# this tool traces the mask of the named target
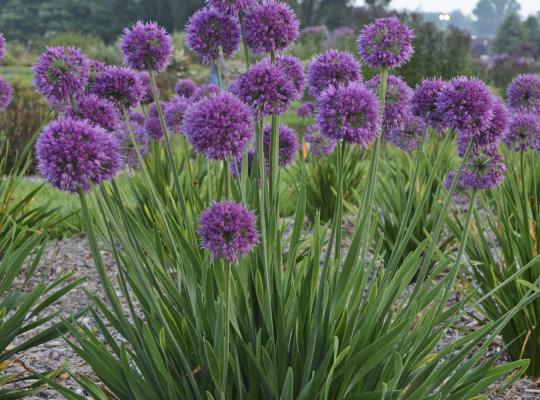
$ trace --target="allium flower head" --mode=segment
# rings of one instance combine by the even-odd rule
[[[92,93],[96,80],[96,78],[97,74],[101,72],[107,68],[107,65],[101,61],[90,59],[89,62],[88,77],[88,81],[85,89],[85,93]]]
[[[283,167],[288,165],[293,162],[301,146],[294,130],[282,124],[279,128],[279,165]],[[266,160],[270,160],[271,134],[271,126],[267,125],[264,129],[263,143]]]
[[[188,79],[181,79],[176,83],[175,88],[175,92],[178,96],[182,96],[186,98],[191,98],[195,93],[197,89],[196,85],[192,80]]]
[[[446,84],[443,80],[437,79],[426,79],[417,86],[411,101],[411,110],[414,115],[423,118],[427,125],[440,133],[448,128],[442,123],[442,116],[437,107],[437,99],[444,88]]]
[[[413,95],[413,91],[403,80],[396,76],[390,74],[387,81],[387,87],[385,99],[385,103],[383,125],[383,129],[386,134],[390,129],[403,127],[403,125],[410,117],[411,113],[410,106],[410,102]],[[376,95],[378,95],[380,83],[380,76],[376,76],[366,82],[366,86]]]
[[[148,104],[153,103],[154,99],[149,73],[145,71],[143,71],[138,74],[138,78],[142,89],[140,103],[143,104]],[[158,91],[159,94],[159,88]]]
[[[83,91],[88,81],[89,73],[89,61],[78,49],[71,47],[49,47],[39,56],[33,68],[34,74],[34,85],[37,91],[49,101],[54,102],[61,103],[67,100],[71,96],[76,96]]]
[[[352,54],[332,49],[318,55],[308,67],[307,78],[310,96],[318,97],[323,91],[331,85],[346,85],[350,82],[361,80],[361,67]]]
[[[178,134],[182,133],[182,127],[184,114],[188,107],[191,103],[187,98],[180,96],[176,96],[169,101],[164,109],[164,118],[168,129],[171,133]]]
[[[2,112],[6,110],[10,103],[12,99],[13,91],[11,87],[7,81],[0,77],[0,112]]]
[[[255,6],[248,11],[244,19],[244,29],[245,39],[248,45],[252,50],[256,54],[267,52],[283,50],[287,47],[299,37],[299,23],[293,10],[286,4],[278,1],[270,0],[266,0],[262,3]]]
[[[211,96],[215,94],[220,94],[221,90],[219,86],[213,83],[209,83],[207,84],[203,84],[199,86],[190,100],[193,102],[195,102],[199,101],[204,98],[207,97]]]
[[[466,160],[461,174],[460,181],[461,186],[466,189],[468,188],[480,190],[489,189],[493,189],[500,185],[504,179],[504,175],[506,170],[506,166],[502,155],[497,153],[492,154],[481,152],[472,152]]]
[[[70,118],[63,118],[53,121],[46,126],[38,138],[36,145],[36,151],[40,174],[53,186],[63,191],[72,192],[77,192],[78,190],[89,191],[92,185],[96,185],[113,178],[119,170],[121,165],[120,149],[118,143],[113,136],[107,133],[101,128],[95,126],[84,120],[77,120]]]
[[[93,94],[89,94],[76,99],[77,112],[70,107],[66,111],[65,116],[75,119],[83,119],[110,132],[115,130],[117,128],[118,120],[118,111],[112,102],[97,96]]]
[[[241,204],[227,201],[216,203],[201,213],[199,222],[200,228],[199,233],[201,237],[202,247],[209,251],[214,259],[218,259],[222,258],[231,263],[236,262],[239,257],[248,254],[257,243],[256,218],[254,213]]]
[[[294,87],[296,93],[293,100],[298,100],[303,96],[305,81],[304,73],[304,69],[299,59],[295,57],[283,55],[276,58],[276,66],[282,70],[285,74],[291,81]]]
[[[480,133],[484,129],[488,128],[493,112],[493,97],[484,83],[480,80],[475,78],[458,77],[451,80],[441,92],[437,101],[437,107],[442,117],[442,123],[459,131],[462,135],[470,137]]]
[[[156,102],[152,102],[149,106],[147,112],[149,117],[153,117],[158,118],[159,116],[157,105],[157,103]],[[161,110],[165,110],[166,106],[167,106],[167,102],[161,101],[159,102]]]
[[[511,119],[509,125],[508,132],[504,139],[504,142],[508,148],[516,152],[533,150],[540,151],[540,123],[538,118],[535,114],[529,113],[525,113],[523,114],[515,114]]]
[[[458,181],[453,192],[452,196],[455,203],[459,208],[467,207],[469,202],[469,192],[466,188],[462,186],[460,182]],[[454,179],[455,179],[456,173],[455,171],[450,171],[444,181],[444,185],[447,190],[450,189]]]
[[[377,99],[369,89],[362,84],[356,82],[352,82],[345,86],[331,86],[322,93],[319,99],[318,110],[316,118],[322,133],[329,138],[337,140],[343,140],[348,143],[355,143],[365,147],[373,142],[380,127],[381,120],[379,110],[379,105]]]
[[[143,126],[145,121],[145,117],[143,113],[131,110],[128,115],[129,115],[129,119],[131,124],[142,126]]]
[[[396,128],[392,128],[388,133],[386,139],[395,146],[404,151],[409,152],[415,150],[418,146],[422,138],[426,132],[426,124],[420,117],[410,116],[404,123],[402,127]]]
[[[136,73],[130,69],[122,67],[111,66],[97,74],[93,92],[99,96],[108,99],[119,107],[124,107],[128,108],[136,106],[140,101],[142,97],[142,88],[140,82]]]
[[[145,121],[144,128],[147,135],[150,139],[157,141],[161,140],[164,136],[164,133],[159,117],[149,115]]]
[[[305,142],[308,143],[310,153],[315,156],[329,156],[334,150],[337,144],[336,140],[325,136],[321,135],[319,127],[317,124],[314,124],[309,127],[307,132],[304,138]]]
[[[256,0],[206,0],[207,5],[211,8],[217,11],[222,14],[236,16],[240,13],[244,13],[258,3]]]
[[[183,131],[196,152],[203,154],[208,158],[214,160],[221,160],[239,157],[253,137],[254,122],[250,108],[230,93],[225,92],[220,94],[208,97],[192,105],[184,114]]]
[[[308,117],[312,116],[312,115],[315,110],[315,105],[311,102],[306,102],[304,103],[298,107],[297,112],[297,116],[302,117]]]
[[[0,31],[0,62],[2,61],[5,55],[5,40],[3,35]]]
[[[113,134],[115,138],[119,143],[121,156],[123,163],[131,168],[135,168],[139,167],[139,160],[130,134],[128,128],[124,122],[117,127]],[[148,137],[146,131],[142,125],[132,123],[133,134],[135,141],[135,143],[142,157],[148,153]]]
[[[407,26],[403,24],[395,17],[378,19],[364,28],[358,38],[358,46],[361,56],[368,65],[374,68],[384,67],[389,68],[399,67],[406,62],[412,57],[413,51],[412,43],[414,36],[413,31]]]
[[[241,40],[240,26],[236,18],[219,12],[213,9],[202,9],[193,14],[186,26],[186,42],[189,48],[206,64],[210,64],[218,59],[220,46],[225,56],[231,56],[238,50]]]
[[[296,91],[289,77],[285,75],[281,69],[264,60],[250,67],[246,72],[239,76],[237,80],[231,85],[230,91],[237,95],[241,100],[252,107],[260,116],[285,113],[296,95]]]
[[[167,33],[164,28],[160,27],[154,22],[145,23],[140,20],[130,28],[125,28],[120,43],[120,49],[124,59],[124,63],[131,68],[139,71],[148,70],[152,70],[160,72],[166,69],[170,61],[173,50],[173,45],[171,37]]]
[[[534,113],[538,115],[540,114],[540,76],[536,74],[521,74],[516,77],[509,85],[507,89],[508,104],[510,109],[517,111],[524,112]]]

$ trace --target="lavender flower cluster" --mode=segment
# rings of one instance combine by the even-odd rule
[[[5,111],[11,102],[13,95],[13,90],[9,84],[4,78],[0,77],[0,112]],[[5,56],[5,40],[3,35],[0,31],[0,64]]]

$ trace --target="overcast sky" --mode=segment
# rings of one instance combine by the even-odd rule
[[[416,11],[439,12],[437,11],[447,12],[459,9],[466,13],[471,13],[477,2],[477,0],[392,0],[391,5],[393,8],[400,9],[406,9]],[[532,14],[536,14],[540,9],[540,0],[519,0],[521,7],[521,13],[525,15]],[[363,3],[363,0],[359,0],[359,3]]]

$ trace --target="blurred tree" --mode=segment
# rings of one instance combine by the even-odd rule
[[[493,45],[493,52],[497,54],[507,54],[515,56],[527,57],[531,57],[535,59],[540,59],[540,23],[534,16],[530,16],[523,23],[517,15],[513,14],[507,18],[503,24],[499,29]]]
[[[384,8],[388,6],[391,2],[391,0],[365,0],[366,5],[373,8]]]
[[[508,16],[518,13],[521,7],[517,0],[479,0],[473,12],[477,19],[475,22],[476,33],[481,36],[494,37],[498,29],[501,26]]]

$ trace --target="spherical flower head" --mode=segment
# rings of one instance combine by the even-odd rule
[[[154,98],[150,79],[149,72],[143,71],[138,74],[138,78],[142,89],[140,103],[143,104],[151,104],[154,100]],[[159,95],[159,88],[158,93]]]
[[[396,147],[404,151],[409,152],[414,150],[417,148],[426,132],[426,125],[422,118],[411,116],[404,122],[402,127],[398,128],[394,128],[389,131],[386,139]]]
[[[305,82],[304,69],[302,65],[300,60],[296,57],[283,55],[276,58],[276,66],[281,69],[284,73],[291,81],[294,87],[296,93],[293,99],[296,100],[300,99],[303,95]]]
[[[2,61],[5,55],[5,39],[2,33],[0,31],[0,62]]]
[[[88,80],[87,84],[85,88],[85,93],[89,93],[93,92],[94,84],[95,86],[96,78],[97,74],[101,72],[107,68],[106,64],[102,62],[97,60],[89,59]]]
[[[536,74],[521,74],[516,77],[509,85],[507,89],[508,104],[510,109],[515,111],[533,113],[540,115],[540,76]]]
[[[142,97],[142,89],[140,81],[136,73],[128,68],[111,66],[97,74],[93,92],[99,96],[109,100],[119,107],[129,108],[138,105]]]
[[[201,59],[203,63],[210,64],[217,60],[220,54],[220,48],[225,56],[231,56],[238,50],[241,40],[240,26],[238,20],[234,17],[219,12],[213,9],[202,9],[193,14],[186,26],[186,41],[187,45],[195,55]]]
[[[164,110],[164,118],[168,129],[171,133],[178,134],[182,133],[182,127],[184,114],[187,109],[191,103],[186,97],[178,96],[171,99],[167,104]]]
[[[88,81],[89,73],[89,61],[78,49],[71,47],[49,47],[39,56],[33,68],[34,74],[34,78],[33,82],[37,91],[49,101],[61,103],[66,101],[71,96],[76,96],[83,91]]]
[[[192,102],[196,102],[199,101],[204,98],[207,97],[211,96],[215,94],[219,94],[221,91],[220,87],[218,85],[211,83],[207,83],[209,84],[203,84],[198,87],[191,99]]]
[[[13,93],[13,91],[11,87],[7,81],[0,77],[0,112],[2,112],[6,110],[10,103],[12,99]]]
[[[178,96],[182,96],[186,98],[190,98],[194,95],[197,90],[197,86],[192,80],[188,79],[180,79],[182,80],[178,80],[175,86],[175,92]]]
[[[110,132],[116,130],[118,122],[118,111],[112,102],[97,96],[93,94],[89,94],[76,99],[75,103],[78,111],[73,110],[73,108],[68,108],[66,111],[65,116],[75,119],[83,119],[88,121],[95,125],[104,129]]]
[[[265,60],[263,60],[250,68],[238,77],[236,81],[230,86],[230,91],[238,96],[242,101],[251,106],[254,111],[260,116],[285,113],[296,95],[296,90],[290,80],[281,69]]]
[[[114,177],[120,169],[121,164],[120,147],[116,139],[101,128],[95,126],[84,120],[76,120],[68,117],[52,121],[44,129],[38,138],[36,145],[36,151],[40,174],[53,186],[63,191],[74,192],[81,190],[88,192],[93,185],[97,185]]]
[[[159,117],[149,115],[145,121],[144,128],[147,135],[151,140],[158,141],[164,138],[164,133]]]
[[[136,145],[142,157],[148,153],[148,136],[144,127],[139,124],[132,124],[133,136],[135,140],[135,144],[134,144],[128,129],[125,123],[121,123],[113,134],[115,138],[119,143],[121,156],[124,165],[134,169],[139,167],[140,163],[135,148]]]
[[[298,107],[297,112],[297,116],[304,118],[304,117],[308,117],[312,116],[315,110],[315,106],[314,103],[310,102],[306,102],[304,103]]]
[[[278,1],[270,0],[266,0],[261,4],[257,5],[248,11],[244,19],[244,31],[245,39],[248,45],[255,54],[278,51],[286,48],[299,37],[299,23],[293,10],[286,4]]]
[[[256,0],[206,0],[207,5],[211,8],[222,14],[236,16],[240,13],[244,13],[258,3]]]
[[[520,114],[515,114],[510,121],[507,135],[504,138],[505,145],[511,150],[516,152],[533,150],[540,151],[540,123],[537,116],[531,113],[522,113]]]
[[[461,186],[466,189],[475,189],[480,190],[489,189],[493,189],[500,185],[504,179],[504,175],[506,170],[503,155],[496,153],[491,154],[482,152],[472,152],[467,158],[464,164],[460,179]]]
[[[293,162],[300,148],[300,143],[294,130],[285,125],[281,125],[278,130],[279,138],[279,166],[285,167]],[[271,126],[267,125],[264,129],[263,146],[266,160],[270,160],[271,134]]]
[[[316,98],[328,87],[332,85],[346,85],[350,82],[361,80],[361,67],[353,55],[347,52],[331,49],[323,53],[318,55],[313,62],[309,65],[307,75],[308,86],[310,95]]]
[[[458,181],[452,194],[453,200],[457,207],[462,208],[467,207],[469,202],[469,192],[466,188],[462,186],[460,182]],[[444,181],[444,185],[447,190],[450,190],[452,184],[454,180],[456,175],[456,171],[449,172]]]
[[[152,102],[149,106],[147,111],[148,117],[159,118],[159,114],[156,102]],[[161,101],[159,102],[162,112],[167,106],[167,102]]]
[[[403,127],[403,124],[410,118],[411,112],[410,107],[413,91],[403,80],[396,76],[392,75],[388,76],[386,93],[385,98],[385,103],[383,125],[383,132],[388,133],[390,129]],[[380,76],[376,76],[366,82],[366,86],[376,95],[378,95],[380,83]]]
[[[166,69],[170,61],[173,50],[173,45],[171,37],[167,33],[164,28],[160,27],[154,22],[146,23],[139,21],[130,28],[125,28],[120,43],[120,49],[124,59],[124,63],[131,68],[140,71],[147,70],[151,70],[160,72]]]
[[[414,36],[412,29],[402,23],[395,17],[378,19],[364,28],[358,38],[358,48],[360,53],[366,64],[373,68],[395,68],[400,66],[409,60],[412,56],[414,51],[412,44]]]
[[[131,110],[128,114],[129,118],[131,124],[134,125],[144,126],[145,121],[145,117],[143,113]]]
[[[220,94],[208,97],[189,107],[184,115],[183,130],[189,142],[197,152],[205,155],[210,160],[221,160],[239,157],[253,137],[254,123],[250,108],[232,94],[225,92]]]
[[[438,132],[442,132],[447,129],[442,120],[442,116],[437,107],[437,99],[447,83],[439,79],[428,79],[421,82],[416,88],[413,96],[411,100],[411,110],[414,115],[423,118],[427,125]]]
[[[210,208],[203,211],[199,219],[201,242],[203,248],[209,251],[214,259],[225,259],[228,263],[233,263],[237,261],[239,257],[249,253],[257,243],[256,218],[254,213],[243,205],[239,203],[225,201],[213,204]]]
[[[323,135],[331,139],[338,140],[343,140],[348,143],[355,143],[365,147],[372,143],[375,139],[380,127],[381,121],[379,110],[379,104],[377,99],[369,89],[362,84],[356,82],[352,82],[345,86],[331,86],[322,93],[319,99],[318,110],[316,119]]]

